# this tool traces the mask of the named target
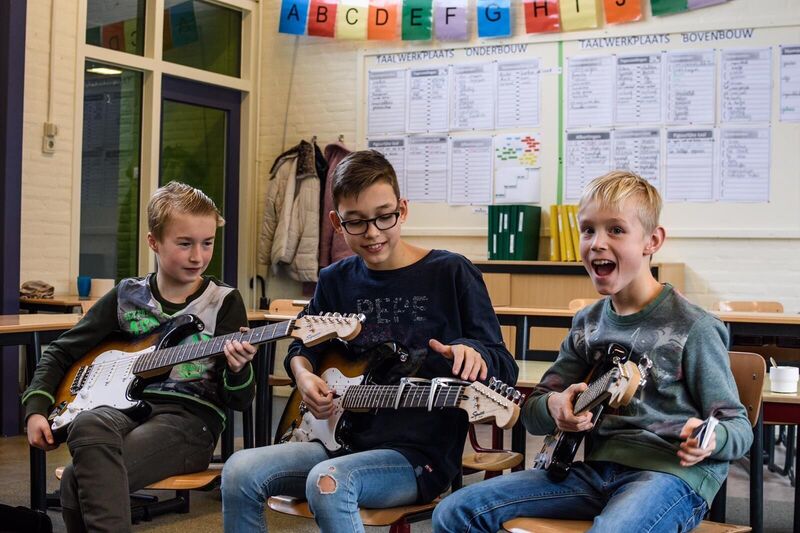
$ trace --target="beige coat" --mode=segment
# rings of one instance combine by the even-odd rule
[[[278,157],[272,167],[266,195],[265,209],[259,237],[258,260],[260,264],[271,266],[275,275],[286,275],[298,281],[317,281],[320,203],[320,180],[315,171],[313,146],[305,141]]]

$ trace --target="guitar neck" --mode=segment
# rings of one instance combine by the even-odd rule
[[[226,342],[236,340],[243,342],[248,342],[254,345],[288,337],[294,325],[294,320],[281,322],[254,328],[243,333],[237,332],[213,338],[207,341],[184,344],[154,351],[143,355],[138,358],[132,369],[132,373],[136,375],[215,355],[222,354]]]
[[[397,395],[401,385],[357,385],[348,387],[340,404],[344,409],[351,410],[383,408],[393,408],[397,406],[403,408],[427,408],[431,391],[431,385],[404,385],[398,405]],[[439,387],[435,394],[433,406],[438,408],[449,407],[458,407],[463,398],[464,386],[454,385],[450,386]]]
[[[609,385],[614,375],[618,370],[613,368],[589,384],[588,388],[577,397],[573,410],[576,415],[594,408],[598,402],[603,400],[608,391]]]

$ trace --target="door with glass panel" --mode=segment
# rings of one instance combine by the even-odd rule
[[[216,238],[214,256],[206,272],[235,286],[236,281],[238,238],[239,133],[241,92],[172,77],[164,77],[162,85],[162,118],[161,123],[160,186],[174,180],[180,181],[200,189],[213,199],[226,221],[226,225],[218,230]]]

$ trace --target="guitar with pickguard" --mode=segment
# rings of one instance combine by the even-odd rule
[[[68,369],[55,394],[55,406],[48,418],[55,440],[60,443],[65,440],[68,427],[80,412],[103,406],[113,407],[136,419],[145,417],[150,409],[146,402],[140,400],[143,390],[148,384],[164,379],[174,365],[222,354],[227,340],[237,340],[255,345],[292,336],[309,346],[334,338],[353,339],[359,334],[365,316],[332,314],[320,315],[307,315],[299,318],[220,336],[202,342],[178,344],[185,339],[204,330],[204,323],[194,315],[178,315],[153,333],[135,340],[112,338],[103,342],[77,361]]]
[[[324,355],[319,362],[319,375],[335,393],[333,400],[334,412],[328,419],[319,420],[307,409],[297,388],[293,389],[278,426],[275,442],[319,442],[334,455],[350,451],[348,440],[349,425],[348,412],[359,412],[381,409],[424,408],[428,410],[448,408],[457,408],[465,411],[470,422],[492,421],[504,430],[512,427],[517,420],[524,395],[503,383],[492,378],[488,386],[478,382],[468,382],[451,378],[437,378],[430,380],[411,377],[398,377],[397,365],[409,362],[409,352],[397,342],[385,342],[372,347],[356,360],[348,359],[335,352]],[[398,384],[380,384],[398,380]],[[390,372],[398,379],[389,378]]]
[[[573,411],[576,415],[587,412],[593,412],[593,429],[601,423],[605,406],[616,408],[627,406],[640,389],[644,387],[651,362],[643,355],[638,365],[629,360],[629,351],[619,344],[613,343],[609,345],[606,361],[610,362],[610,368],[588,384],[588,388],[576,396]],[[549,477],[554,481],[561,481],[566,478],[581,443],[588,432],[570,432],[558,430],[553,434],[547,436],[541,450],[537,455],[534,462],[534,468],[546,469]],[[600,362],[591,375],[604,366],[608,369],[609,363]]]

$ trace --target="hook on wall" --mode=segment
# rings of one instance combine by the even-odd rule
[[[344,135],[342,134],[341,133],[338,137],[338,141],[341,143],[345,142],[344,141]]]

